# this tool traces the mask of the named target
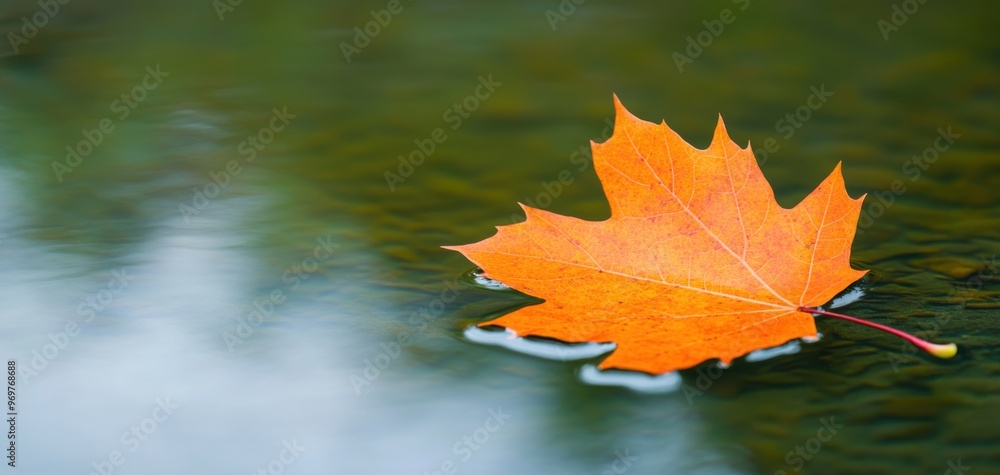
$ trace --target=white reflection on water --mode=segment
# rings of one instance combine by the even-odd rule
[[[528,339],[519,337],[511,330],[496,331],[486,330],[473,325],[464,330],[464,336],[471,341],[478,343],[500,346],[521,353],[552,360],[570,361],[593,358],[612,351],[617,346],[613,343],[599,343],[593,342],[570,344],[552,340]]]
[[[530,339],[518,337],[516,333],[509,329],[498,331],[486,330],[472,325],[463,332],[464,336],[472,342],[500,346],[520,353],[552,360],[571,361],[595,358],[616,349],[615,343],[599,343],[593,342],[569,344],[553,340]],[[675,372],[655,376],[637,372],[625,371],[602,371],[591,365],[585,365],[579,372],[581,380],[587,384],[624,387],[642,393],[662,393],[675,391],[680,387],[681,381],[680,376]]]
[[[863,281],[853,285],[844,293],[834,298],[829,306],[831,309],[841,307],[857,301],[864,297],[866,295],[865,288],[865,284]]]
[[[778,356],[798,353],[802,349],[799,340],[793,340],[783,345],[754,351],[750,353],[746,357],[746,361],[751,362],[755,362],[767,360]]]
[[[667,393],[676,391],[681,387],[682,381],[681,376],[676,372],[670,372],[658,375],[651,375],[634,371],[599,370],[595,365],[585,365],[580,371],[580,379],[589,384],[625,387],[637,392],[650,394]]]

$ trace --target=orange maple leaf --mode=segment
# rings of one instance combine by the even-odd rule
[[[616,120],[612,137],[604,143],[592,143],[594,165],[611,207],[611,218],[601,222],[586,221],[522,205],[527,221],[498,228],[496,235],[475,244],[444,247],[458,251],[483,269],[486,276],[546,302],[526,307],[479,325],[501,325],[521,335],[534,335],[569,342],[615,342],[618,346],[598,367],[659,373],[691,367],[714,357],[725,363],[752,351],[780,345],[794,339],[818,335],[813,316],[805,310],[822,305],[867,272],[850,268],[849,257],[863,198],[851,199],[846,191],[839,164],[821,184],[793,209],[780,207],[749,146],[741,148],[730,139],[720,116],[711,144],[704,150],[695,149],[664,123],[658,125],[635,118],[615,97]]]

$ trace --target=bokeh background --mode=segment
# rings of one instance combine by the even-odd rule
[[[43,1],[3,1],[0,15],[0,284],[0,358],[19,364],[17,467],[9,473],[171,474],[175,473],[584,474],[1000,473],[1000,362],[1000,269],[999,44],[995,6],[982,2],[899,1],[851,2],[734,1],[680,2],[573,0],[501,3],[442,1]],[[589,140],[606,140],[614,92],[637,117],[668,123],[695,146],[706,146],[720,113],[736,143],[752,143],[781,204],[792,207],[841,161],[850,195],[869,194],[853,253],[856,266],[873,270],[860,299],[840,310],[961,347],[958,357],[944,362],[916,354],[895,338],[840,321],[817,320],[822,338],[794,353],[756,362],[739,359],[722,372],[711,362],[681,373],[677,390],[647,394],[618,385],[598,385],[583,375],[590,360],[547,359],[470,341],[468,326],[535,300],[477,283],[468,260],[438,246],[474,242],[519,219],[518,201],[589,219],[607,218],[608,209],[589,159]],[[400,162],[438,137],[411,169]]]

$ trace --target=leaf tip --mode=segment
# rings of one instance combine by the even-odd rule
[[[833,170],[832,170],[830,175],[840,182],[844,184],[842,164],[842,161],[838,161]]]
[[[725,143],[725,141],[732,141],[728,134],[721,112],[718,116],[715,130],[712,142],[713,146],[719,140],[724,141],[721,143]]]
[[[838,161],[831,175],[838,177],[846,193],[846,182],[843,175],[842,161]],[[853,199],[859,208],[867,195],[867,193],[863,194],[857,199]],[[847,198],[850,198],[849,193]]]
[[[617,95],[613,93],[613,97],[615,112],[615,124],[616,126],[620,123],[620,119],[625,118],[634,120],[638,120],[622,103]]]
[[[458,252],[464,255],[465,255],[464,249],[468,246],[466,245],[443,245],[439,247],[446,250]]]
[[[624,109],[624,107],[622,104],[620,99],[616,93],[612,93],[613,103],[614,108],[616,113],[616,116],[620,114],[620,111]]]
[[[538,209],[526,204],[519,202],[517,202],[518,205],[522,210],[525,216],[525,222],[529,221],[532,217],[532,216],[537,214]],[[500,226],[496,227],[499,231]]]

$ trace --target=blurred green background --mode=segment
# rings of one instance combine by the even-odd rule
[[[4,1],[0,18],[0,259],[2,263],[0,356],[21,366],[18,466],[25,473],[277,473],[681,473],[949,473],[1000,472],[998,389],[1000,186],[998,148],[1000,40],[994,32],[997,9],[983,2],[653,2],[550,1],[494,4],[438,1],[150,2]],[[637,117],[668,124],[695,146],[706,147],[719,113],[737,144],[751,142],[781,204],[792,207],[841,161],[850,195],[869,193],[853,253],[856,267],[873,269],[862,298],[841,310],[961,347],[959,357],[945,362],[914,354],[894,339],[845,322],[818,320],[822,339],[792,354],[757,362],[739,360],[720,374],[712,362],[681,373],[686,390],[652,394],[585,383],[585,363],[548,360],[468,341],[466,327],[533,300],[473,283],[469,261],[438,246],[479,241],[520,217],[517,201],[588,219],[604,219],[609,211],[589,160],[589,140],[603,141],[613,117],[613,92]],[[142,424],[166,397],[180,407],[154,425]],[[830,420],[843,426],[826,441],[816,437]],[[511,416],[500,425],[484,422],[499,412]],[[307,449],[285,458],[293,441]],[[124,436],[136,425],[145,438]]]

